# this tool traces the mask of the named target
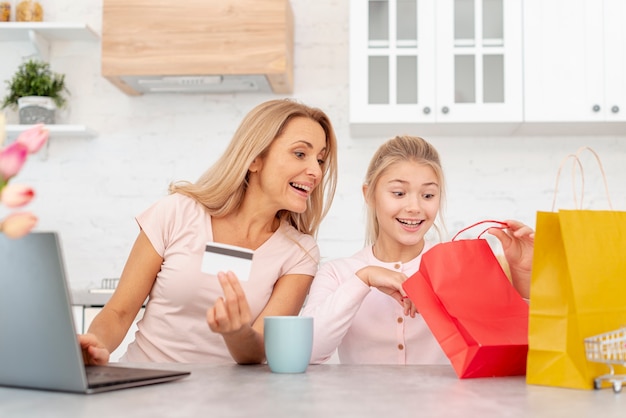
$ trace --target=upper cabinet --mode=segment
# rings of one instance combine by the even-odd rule
[[[609,122],[598,126],[610,126],[612,122],[626,122],[626,13],[626,3],[622,0],[542,0],[524,2],[524,26],[525,118],[526,122]]]
[[[465,132],[470,126],[511,132],[523,119],[522,88],[522,9],[520,0],[350,0],[350,121],[353,134],[402,133],[397,131],[398,126],[414,130],[418,134],[440,134]]]

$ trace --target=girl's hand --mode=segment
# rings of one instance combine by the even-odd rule
[[[407,296],[402,286],[407,277],[405,274],[377,266],[366,266],[355,273],[368,286],[378,288],[376,289],[390,296],[398,302],[404,309],[405,315],[414,317],[416,312],[416,308]]]
[[[508,226],[506,229],[490,228],[488,232],[500,240],[503,251],[511,272],[511,277],[513,285],[518,291],[522,297],[529,298],[531,272],[532,268],[534,245],[534,232],[532,228],[520,222],[513,220],[505,220]]]
[[[404,314],[405,316],[409,316],[414,319],[417,313],[417,309],[413,303],[408,297],[409,296],[405,296],[404,298],[403,296],[403,302]]]
[[[207,322],[211,330],[224,335],[236,333],[245,328],[251,328],[252,315],[243,290],[237,278],[233,272],[230,271],[226,273],[219,272],[217,276],[225,295],[216,301],[215,305],[207,310]]]

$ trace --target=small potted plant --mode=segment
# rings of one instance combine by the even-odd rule
[[[4,97],[1,109],[9,107],[14,109],[18,108],[20,124],[35,124],[39,123],[54,124],[56,110],[64,107],[67,103],[65,94],[69,94],[65,84],[65,76],[51,71],[49,63],[35,60],[30,60],[21,64],[11,80],[7,80],[8,94]]]

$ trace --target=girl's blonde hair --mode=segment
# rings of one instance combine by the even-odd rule
[[[275,139],[280,136],[289,121],[297,117],[304,117],[319,123],[326,134],[326,154],[322,165],[323,181],[312,193],[305,212],[298,213],[282,210],[275,215],[278,219],[287,221],[300,232],[316,236],[320,223],[329,210],[335,193],[337,178],[337,151],[336,138],[331,122],[324,112],[289,99],[278,99],[265,102],[255,107],[245,116],[224,153],[215,164],[205,171],[195,183],[184,181],[172,183],[169,188],[170,193],[179,193],[192,197],[206,207],[209,214],[218,217],[230,214],[240,206],[248,185],[248,169],[255,158],[264,156]]]
[[[432,168],[439,184],[440,192],[440,209],[437,216],[440,226],[434,225],[441,239],[445,228],[442,217],[445,199],[445,187],[444,176],[437,150],[429,143],[420,137],[410,136],[396,136],[380,146],[372,158],[366,173],[365,182],[368,186],[365,197],[367,202],[373,202],[376,188],[379,180],[391,166],[401,162],[413,162],[426,165]],[[373,206],[368,204],[367,208],[366,231],[366,245],[375,244],[379,234],[379,223]]]

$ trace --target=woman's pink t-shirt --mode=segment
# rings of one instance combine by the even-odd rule
[[[206,243],[213,240],[211,218],[202,205],[193,199],[181,194],[172,194],[157,202],[137,217],[137,222],[149,239],[156,251],[164,260],[150,293],[143,318],[138,323],[138,330],[121,361],[138,362],[196,362],[229,363],[235,362],[230,355],[221,335],[211,331],[206,321],[206,312],[223,293],[216,276],[201,272],[201,263]],[[299,232],[284,221],[275,233],[255,251],[249,280],[241,282],[254,319],[259,315],[267,303],[278,278],[290,274],[301,274],[314,276],[318,268],[319,250],[313,237]]]

